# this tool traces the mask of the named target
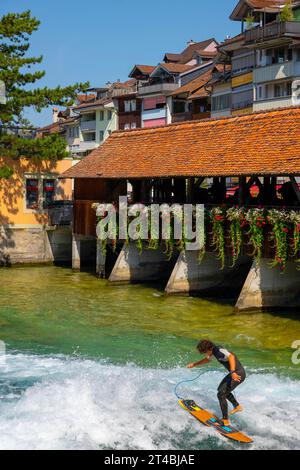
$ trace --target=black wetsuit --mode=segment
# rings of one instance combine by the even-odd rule
[[[236,408],[239,404],[236,399],[232,393],[233,390],[245,380],[246,374],[244,369],[237,357],[226,349],[221,346],[214,346],[213,351],[213,356],[230,372],[229,358],[230,354],[234,356],[236,365],[235,371],[241,378],[241,382],[234,381],[231,376],[232,372],[225,377],[220,384],[218,388],[218,397],[223,416],[223,419],[228,420],[228,405],[227,400]]]

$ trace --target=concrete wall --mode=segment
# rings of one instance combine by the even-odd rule
[[[289,262],[285,272],[282,274],[278,268],[270,268],[270,260],[266,259],[262,259],[259,264],[254,262],[249,273],[236,305],[237,311],[243,311],[270,308],[300,308],[300,271],[298,271],[296,263]]]
[[[130,243],[129,246],[124,245],[120,253],[116,263],[109,278],[109,282],[148,282],[168,280],[176,260],[168,261],[163,248],[155,250],[150,250],[144,249],[141,254],[134,243]]]
[[[9,228],[1,226],[0,231],[0,266],[23,264],[37,264],[58,262],[59,263],[71,262],[71,227],[64,227],[53,230],[48,230],[44,227],[35,226],[23,228]]]
[[[250,260],[246,257],[241,257],[235,267],[231,268],[229,262],[223,271],[221,270],[219,261],[214,253],[206,253],[201,263],[197,258],[199,253],[193,251],[189,251],[180,254],[172,273],[166,288],[166,293],[171,294],[203,294],[228,297],[233,295],[237,291],[237,296],[245,280],[251,264]]]

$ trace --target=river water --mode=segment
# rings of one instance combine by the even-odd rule
[[[233,423],[255,440],[249,449],[300,449],[300,367],[292,364],[292,343],[300,338],[300,314],[287,312],[240,314],[233,314],[233,304],[216,302],[186,297],[166,297],[157,286],[113,286],[86,273],[73,273],[70,269],[54,267],[23,267],[0,270],[0,339],[6,344],[6,357],[0,357],[0,449],[229,449],[241,447],[215,434],[213,430],[203,427],[179,407],[173,391],[175,384],[181,380],[194,378],[201,370],[186,370],[186,363],[199,359],[195,347],[200,338],[208,338],[235,351],[247,369],[248,379],[237,389],[237,396],[245,408],[245,412],[234,418]],[[209,368],[204,367],[198,380],[182,385],[178,391],[182,395],[219,414],[216,392],[217,386],[224,376],[224,368],[213,362]]]

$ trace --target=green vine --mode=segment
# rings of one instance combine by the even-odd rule
[[[232,258],[232,264],[231,268],[235,266],[239,257],[240,256],[243,244],[243,228],[245,224],[245,213],[243,208],[229,208],[226,213],[227,218],[230,223],[229,229],[231,250]]]
[[[265,213],[264,209],[251,209],[246,212],[245,218],[249,226],[249,231],[246,233],[249,237],[249,241],[248,245],[253,246],[253,252],[249,256],[253,256],[258,263],[260,262],[262,256],[262,252],[264,243],[264,228],[266,224],[265,217]]]
[[[212,246],[214,247],[217,254],[217,258],[220,262],[222,271],[225,266],[225,213],[223,209],[219,207],[211,209],[210,216],[212,223]]]
[[[289,238],[290,226],[291,224],[289,214],[281,210],[273,209],[268,212],[268,220],[272,228],[272,232],[270,238],[274,243],[275,253],[275,257],[272,263],[271,262],[271,267],[279,266],[282,272],[285,270],[289,255]]]

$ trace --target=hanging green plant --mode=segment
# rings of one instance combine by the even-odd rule
[[[253,256],[258,263],[262,256],[262,252],[264,241],[264,228],[266,224],[265,213],[264,209],[254,208],[256,209],[250,209],[246,212],[245,217],[246,220],[249,225],[249,231],[246,233],[249,237],[249,241],[248,245],[253,247],[253,252],[248,256]]]
[[[173,256],[175,243],[173,230],[171,226],[172,225],[170,225],[168,233],[168,237],[165,240],[165,252],[167,260],[170,261],[172,257]]]
[[[296,211],[291,211],[290,216],[290,220],[292,225],[293,231],[293,236],[291,248],[292,248],[292,255],[294,259],[295,259],[297,263],[300,263],[300,212]]]
[[[210,214],[212,225],[212,245],[217,253],[217,257],[221,265],[221,269],[224,269],[225,265],[225,210],[219,207],[215,208],[211,209]]]
[[[227,210],[227,219],[230,223],[229,231],[230,235],[230,241],[232,257],[232,267],[234,267],[241,253],[242,248],[243,244],[243,228],[246,223],[245,216],[245,212],[244,208],[231,208]]]
[[[267,217],[269,222],[272,227],[272,232],[270,238],[274,243],[275,252],[275,256],[273,261],[271,264],[272,267],[278,266],[282,272],[285,270],[288,259],[289,253],[289,234],[291,226],[290,219],[290,214],[283,210],[273,209],[268,211],[268,215]]]

